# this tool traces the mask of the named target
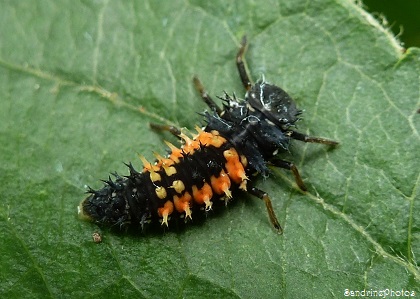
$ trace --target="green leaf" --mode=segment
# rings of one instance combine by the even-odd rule
[[[419,293],[420,234],[419,165],[420,98],[419,89],[420,50],[413,48],[403,51],[393,36],[352,1],[340,0],[291,1],[201,1],[65,1],[3,1],[0,16],[0,161],[2,202],[0,206],[0,298],[96,298],[100,296],[146,298],[341,298],[347,291],[407,291]],[[225,91],[242,96],[244,92],[237,74],[234,58],[241,36],[246,33],[251,44],[245,57],[254,80],[261,76],[287,90],[305,112],[298,129],[308,134],[336,139],[341,143],[337,149],[329,150],[324,146],[296,142],[284,157],[297,165],[309,189],[307,193],[298,192],[291,173],[274,168],[268,180],[256,179],[257,186],[269,193],[284,230],[283,236],[276,235],[270,225],[262,202],[244,194],[236,194],[234,202],[199,225],[192,225],[179,234],[173,227],[169,232],[144,237],[125,233],[116,233],[79,220],[76,207],[83,198],[86,184],[98,188],[111,171],[128,174],[122,161],[132,161],[139,169],[138,152],[152,159],[152,151],[165,152],[164,138],[176,142],[171,136],[151,131],[147,123],[155,122],[192,128],[203,121],[198,113],[206,109],[190,82],[194,74],[198,75],[212,96],[220,95]],[[101,231],[103,242],[96,245],[91,239],[94,231]]]

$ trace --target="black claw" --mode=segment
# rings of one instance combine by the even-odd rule
[[[116,171],[110,174],[113,175],[117,180],[122,178],[121,177]]]
[[[88,190],[84,193],[95,194],[95,195],[99,192],[93,189],[89,186],[88,185]]]
[[[187,158],[191,155],[188,153],[187,153],[183,150],[182,149],[181,154],[185,160]]]
[[[109,175],[108,180],[101,180],[103,183],[111,187],[112,188],[116,189],[117,187],[117,186],[112,180],[110,176]]]
[[[136,170],[135,169],[132,164],[131,162],[129,163],[124,163],[129,169],[131,177],[132,176],[139,175],[140,173]]]

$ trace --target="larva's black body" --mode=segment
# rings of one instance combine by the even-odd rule
[[[188,221],[199,210],[211,210],[214,203],[219,203],[232,197],[232,191],[239,189],[254,195],[264,200],[271,222],[277,230],[281,229],[271,205],[271,201],[266,193],[247,184],[256,172],[268,176],[268,164],[291,170],[300,189],[306,189],[296,168],[292,163],[277,158],[278,152],[287,151],[291,139],[333,145],[337,142],[322,138],[312,137],[293,131],[294,125],[302,112],[296,108],[295,103],[285,91],[262,80],[252,85],[247,74],[242,60],[246,45],[245,37],[237,57],[237,66],[244,86],[247,90],[244,100],[239,100],[226,94],[223,99],[223,109],[219,108],[207,94],[199,81],[195,77],[195,85],[212,111],[203,113],[207,124],[203,129],[196,128],[197,134],[190,138],[175,128],[155,125],[156,127],[170,131],[184,140],[184,145],[180,149],[168,143],[171,151],[167,157],[157,156],[157,162],[152,164],[142,158],[144,166],[143,171],[137,171],[129,164],[130,175],[123,177],[115,175],[115,180],[108,179],[101,190],[89,190],[90,195],[79,205],[79,214],[84,218],[102,224],[122,226],[131,225],[143,227],[147,223],[169,225],[170,219],[184,218]]]

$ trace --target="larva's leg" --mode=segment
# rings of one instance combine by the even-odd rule
[[[163,131],[167,131],[174,135],[174,136],[179,137],[181,133],[181,130],[178,128],[174,126],[167,125],[163,125],[154,123],[150,123],[150,127],[155,130]]]
[[[266,207],[270,221],[279,234],[280,234],[284,231],[278,221],[271,203],[271,201],[267,193],[266,192],[254,187],[253,187],[248,190],[248,194],[249,193],[263,200],[266,206]]]
[[[307,189],[303,182],[303,181],[296,166],[291,162],[290,162],[283,160],[273,160],[268,163],[271,165],[289,170],[292,172],[295,178],[295,181],[298,187],[303,191],[307,191]]]
[[[294,139],[309,143],[317,143],[335,146],[339,144],[339,142],[332,140],[320,137],[317,137],[309,136],[305,134],[298,132],[294,131],[290,131],[290,137]]]
[[[237,54],[236,59],[237,68],[243,85],[246,90],[248,91],[251,89],[252,85],[251,80],[246,70],[245,64],[243,59],[247,46],[247,41],[246,36],[243,36],[241,43],[241,46]]]
[[[221,114],[222,110],[221,108],[217,106],[217,105],[213,100],[208,94],[205,90],[204,87],[198,77],[194,76],[193,78],[193,82],[196,89],[200,94],[204,102],[208,105],[211,110],[216,112],[219,116]]]

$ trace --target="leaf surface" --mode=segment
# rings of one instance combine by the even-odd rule
[[[258,5],[252,1],[168,1],[164,3],[112,1],[63,1],[3,2],[0,14],[0,124],[1,194],[0,217],[1,257],[0,296],[6,298],[96,298],[100,296],[147,298],[341,298],[346,291],[419,291],[420,222],[419,211],[419,161],[420,99],[419,88],[420,50],[413,48],[403,51],[394,38],[369,15],[351,1],[266,1]],[[165,152],[164,138],[176,143],[170,136],[150,130],[148,124],[154,122],[192,128],[203,121],[198,113],[206,109],[190,82],[194,74],[198,75],[211,96],[221,95],[224,91],[242,96],[244,92],[237,74],[234,59],[241,37],[245,32],[251,43],[245,59],[254,80],[262,76],[285,89],[305,112],[297,129],[311,135],[328,137],[341,142],[335,151],[320,145],[296,143],[284,157],[297,165],[309,189],[305,194],[298,191],[290,173],[274,168],[268,180],[256,179],[257,186],[269,193],[285,231],[282,236],[275,235],[269,223],[263,203],[245,194],[236,194],[234,202],[226,209],[217,211],[202,224],[192,225],[182,232],[171,231],[146,237],[103,230],[77,219],[77,206],[84,196],[86,185],[98,188],[111,171],[128,174],[123,162],[132,161],[140,169],[137,152],[152,160],[152,151]],[[104,241],[95,245],[91,236],[98,229]]]

